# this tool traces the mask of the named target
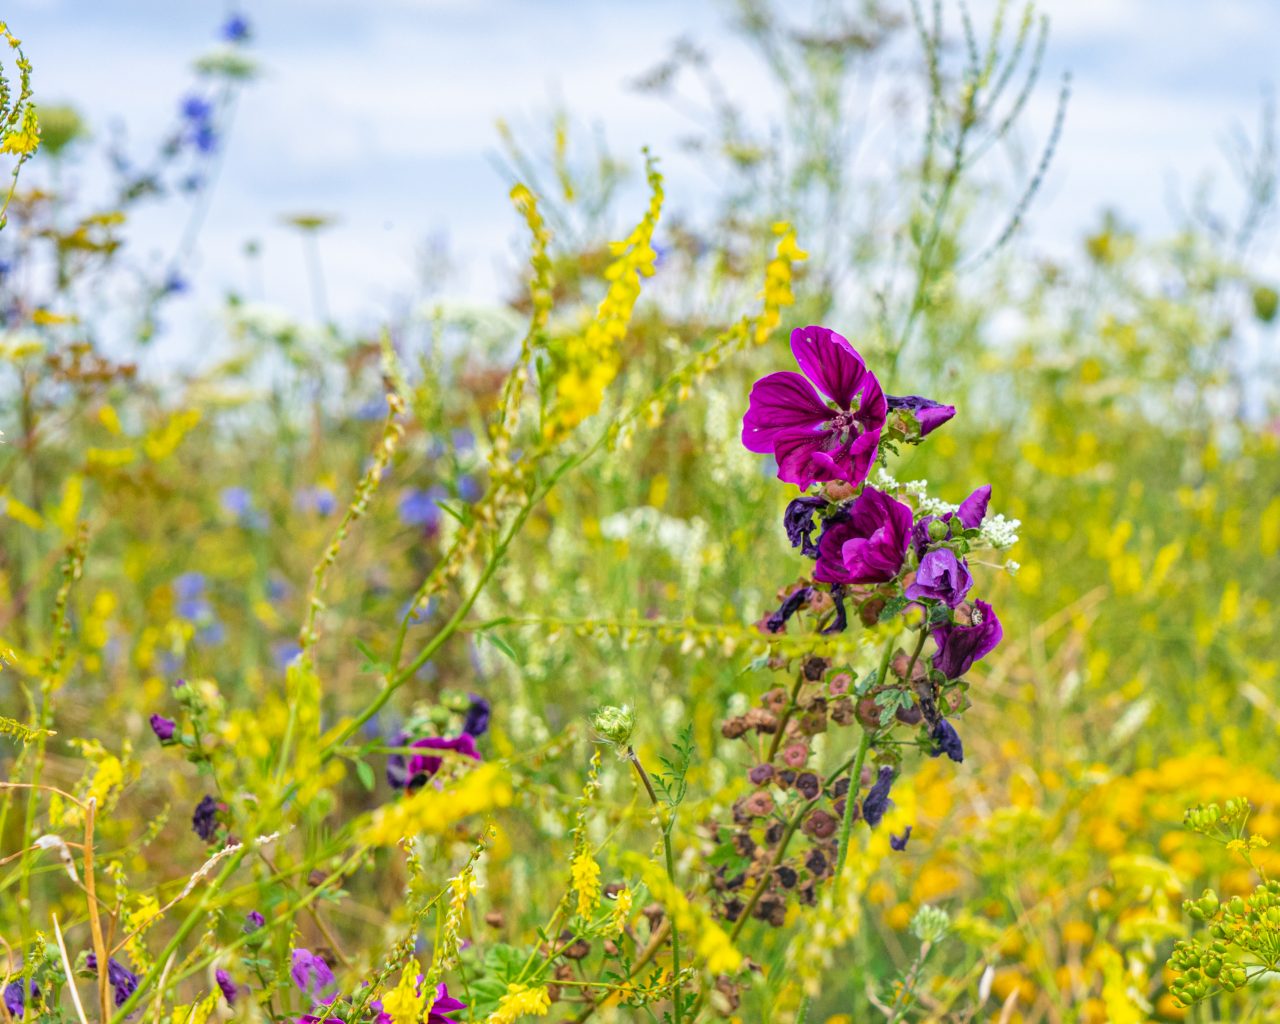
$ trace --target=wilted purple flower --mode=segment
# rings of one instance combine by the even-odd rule
[[[819,552],[814,578],[824,582],[848,584],[880,583],[893,579],[901,569],[911,540],[913,516],[910,507],[869,486],[859,495],[848,509],[829,520],[819,542]]]
[[[877,455],[880,433],[887,415],[886,401],[876,377],[867,370],[862,359],[845,338],[824,327],[814,326],[794,330],[791,338],[792,352],[804,375],[784,371],[771,374],[755,382],[743,422],[742,442],[752,452],[775,454],[779,479],[805,488],[818,481],[844,480],[856,485],[865,479]]]
[[[446,984],[440,983],[437,987],[435,998],[431,1004],[425,1024],[459,1024],[449,1014],[455,1013],[467,1008],[467,1004],[451,996],[448,991]]]
[[[929,599],[943,601],[948,607],[955,608],[962,602],[973,584],[973,579],[964,561],[957,558],[952,550],[945,548],[927,552],[921,560],[914,581],[905,591],[905,596],[911,600]]]
[[[955,416],[956,411],[955,407],[918,396],[886,396],[889,412],[902,411],[910,413],[919,425],[919,436],[922,438]]]
[[[776,634],[784,632],[786,623],[810,598],[812,594],[812,588],[802,586],[797,588],[788,595],[777,610],[768,616],[764,623],[764,630],[769,633]]]
[[[939,718],[932,730],[931,737],[935,744],[930,756],[936,758],[945,753],[950,759],[956,762],[963,762],[963,747],[962,742],[956,730],[945,718]]]
[[[994,649],[1003,637],[1002,627],[990,605],[980,600],[974,602],[970,625],[944,624],[934,629],[931,635],[939,647],[932,659],[933,665],[949,679],[957,679],[964,675],[972,665]]]
[[[295,948],[291,953],[290,977],[299,989],[316,1001],[320,1001],[323,990],[335,983],[333,972],[323,958],[303,948]]]
[[[252,910],[246,916],[246,924],[243,930],[247,933],[255,931],[265,926],[265,918],[258,910]]]
[[[964,529],[977,529],[985,519],[991,493],[991,485],[983,485],[972,492],[960,505],[954,513],[948,512],[940,516],[930,515],[922,517],[915,525],[913,531],[913,540],[918,555],[923,556],[931,541],[929,534],[929,524],[937,520],[948,526],[943,540],[952,539],[953,520],[959,522]]]
[[[138,976],[130,971],[114,958],[110,957],[108,961],[108,979],[113,989],[115,1004],[118,1007],[124,1004],[137,988],[139,981]],[[98,964],[95,954],[91,952],[86,955],[86,966],[91,970],[97,972]]]
[[[892,802],[889,798],[890,789],[895,776],[894,769],[886,764],[879,769],[877,780],[872,786],[863,802],[862,809],[863,817],[869,826],[874,828],[880,823]]]
[[[911,835],[913,826],[908,825],[901,836],[890,834],[890,845],[893,850],[901,852],[905,850],[908,841]]]
[[[242,14],[236,13],[231,15],[223,25],[220,31],[221,36],[226,42],[237,43],[246,41],[250,35],[250,24]]]
[[[155,713],[150,716],[149,723],[153,732],[162,744],[172,743],[177,724],[172,720]]]
[[[465,714],[462,730],[464,734],[476,737],[483,735],[488,729],[491,715],[491,705],[485,698],[475,694],[470,694],[470,703]]]
[[[790,501],[784,513],[784,527],[792,547],[800,547],[803,555],[816,559],[819,549],[812,539],[812,533],[815,528],[814,519],[816,512],[827,505],[826,499],[814,496],[802,496]]]
[[[238,993],[235,985],[227,972],[218,968],[215,972],[215,979],[226,1000],[229,1005],[234,1005]]]
[[[836,584],[831,587],[830,595],[833,601],[836,613],[832,621],[819,632],[823,635],[830,635],[842,632],[847,628],[847,614],[844,599],[844,589],[842,585]]]
[[[216,836],[218,827],[218,817],[221,806],[217,800],[211,795],[205,795],[196,807],[192,817],[194,831],[207,843],[212,842]]]

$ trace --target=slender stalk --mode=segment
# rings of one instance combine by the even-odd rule
[[[97,965],[100,1020],[106,1022],[110,1016],[109,955],[102,931],[96,890],[94,856],[94,836],[96,809],[96,798],[92,797],[87,802],[85,810],[85,826],[83,856],[84,881],[93,943]]]
[[[672,809],[660,801],[650,778],[632,747],[627,746],[627,756],[634,767],[655,809],[659,813],[666,872],[673,886],[677,886],[673,846],[671,836],[674,820]],[[680,1024],[683,1018],[680,975],[681,971],[681,960],[679,930],[672,916],[667,914],[671,924],[673,1023]]]

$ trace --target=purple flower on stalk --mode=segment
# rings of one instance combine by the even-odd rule
[[[903,411],[911,414],[915,419],[919,427],[919,437],[922,438],[954,417],[956,413],[955,407],[947,405],[919,396],[886,396],[889,412]]]
[[[973,579],[964,561],[957,558],[952,550],[945,548],[927,552],[921,560],[914,581],[905,591],[905,596],[913,600],[928,599],[941,601],[951,608],[957,608],[973,585]]]
[[[923,517],[916,523],[913,532],[913,540],[918,555],[922,556],[930,544],[929,525],[935,521],[943,522],[948,528],[943,540],[951,539],[955,520],[959,522],[963,529],[977,529],[985,519],[991,494],[991,485],[983,485],[972,492],[960,505],[955,512],[948,512],[940,516],[931,515]]]
[[[5,1006],[12,1017],[21,1018],[24,1013],[27,993],[34,999],[38,999],[40,995],[40,988],[33,979],[26,983],[21,980],[11,981],[4,989],[3,998]]]
[[[932,658],[932,663],[948,680],[962,677],[972,665],[994,649],[1003,637],[1002,626],[990,605],[978,599],[974,604],[969,625],[951,623],[940,625],[933,630],[932,636],[939,648]]]
[[[154,734],[161,743],[166,745],[172,743],[176,728],[176,722],[157,713],[150,715],[149,724]]]
[[[459,1024],[449,1014],[455,1013],[467,1008],[467,1004],[451,996],[448,991],[446,984],[440,983],[437,987],[436,996],[429,1009],[426,1024]]]
[[[215,972],[215,979],[226,1000],[229,1005],[234,1005],[238,993],[237,988],[227,972],[218,968]]]
[[[905,850],[914,826],[908,825],[901,836],[890,834],[890,845],[893,850],[900,852]]]
[[[114,958],[108,958],[108,980],[112,987],[116,1007],[124,1004],[137,988],[139,981],[138,976],[130,971]],[[97,972],[98,966],[97,958],[94,953],[89,953],[86,958],[86,966],[91,970]]]
[[[865,480],[877,455],[880,435],[887,415],[887,404],[877,378],[867,370],[862,359],[844,337],[824,327],[812,326],[792,331],[791,349],[804,375],[787,371],[775,372],[755,382],[743,422],[742,442],[752,452],[773,454],[778,464],[778,479],[805,488],[819,481],[843,480],[855,485]]]
[[[846,584],[864,584],[885,582],[893,579],[901,569],[911,540],[913,515],[908,506],[873,488],[867,486],[847,510],[829,520],[818,544],[819,551],[814,578],[823,582]]]
[[[465,714],[462,730],[463,734],[478,737],[484,734],[488,729],[491,715],[491,707],[489,701],[479,695],[470,694],[470,703]]]
[[[249,933],[256,931],[265,926],[265,917],[259,912],[256,910],[249,912],[246,916],[246,924],[243,929],[244,932]]]
[[[894,770],[890,765],[880,767],[877,780],[872,786],[863,802],[862,809],[863,817],[869,826],[874,828],[880,823],[892,802],[889,798],[890,789],[895,776]]]
[[[324,959],[304,948],[294,948],[291,953],[290,976],[296,986],[315,1001],[321,1001],[321,996],[324,990],[336,982],[332,971]]]
[[[963,761],[963,747],[962,742],[955,728],[944,718],[940,718],[932,728],[931,737],[934,742],[934,746],[930,756],[935,758],[945,754],[952,760],[958,763]]]
[[[784,513],[784,527],[792,547],[800,547],[803,555],[816,559],[819,549],[812,539],[812,533],[815,528],[814,519],[816,512],[827,504],[826,498],[812,496],[802,496],[790,501]]]
[[[192,818],[193,829],[201,839],[210,844],[216,836],[218,828],[218,817],[221,805],[212,795],[205,795],[195,808]]]
[[[466,733],[453,738],[429,737],[412,742],[411,747],[424,750],[449,750],[475,760],[481,760],[473,735]],[[405,789],[415,789],[423,784],[438,772],[443,763],[443,757],[429,754],[415,754],[410,757],[407,767],[408,778]]]

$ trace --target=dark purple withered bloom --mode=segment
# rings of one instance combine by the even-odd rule
[[[1003,637],[1002,626],[990,605],[980,600],[974,602],[970,625],[954,624],[944,624],[934,629],[931,635],[939,648],[932,658],[933,665],[949,679],[957,679],[963,676],[975,662],[994,650]]]
[[[323,958],[304,948],[296,948],[291,951],[290,976],[296,986],[315,1001],[320,1001],[324,990],[336,982],[331,969]]]
[[[842,632],[847,628],[847,613],[844,598],[844,590],[841,585],[837,584],[832,586],[830,593],[835,609],[835,615],[832,621],[819,632],[823,635],[830,635]]]
[[[963,745],[958,733],[952,725],[944,718],[940,718],[934,726],[931,733],[931,737],[934,742],[934,746],[930,756],[935,758],[945,754],[952,760],[956,762],[963,762]]]
[[[895,771],[891,766],[885,765],[879,769],[877,780],[872,786],[863,802],[862,809],[863,817],[869,826],[874,828],[879,824],[892,803],[889,797],[890,788],[895,777]]]
[[[919,396],[886,396],[888,409],[891,413],[899,411],[911,413],[919,427],[919,437],[922,438],[954,417],[956,413],[955,407],[947,405]]]
[[[21,980],[12,981],[4,987],[3,997],[5,1005],[12,1017],[19,1018],[23,1017],[28,991],[32,999],[38,999],[40,995],[40,988],[33,979],[26,983]]]
[[[465,714],[461,732],[472,737],[478,737],[482,735],[488,730],[491,716],[491,706],[488,700],[476,694],[470,694],[470,703]]]
[[[890,847],[894,850],[900,852],[905,850],[914,826],[908,825],[901,836],[894,834],[890,834]]]
[[[769,633],[776,634],[784,632],[786,623],[811,597],[812,591],[810,587],[800,586],[788,595],[777,610],[768,616],[764,623],[764,630]]]
[[[905,591],[905,596],[911,600],[929,599],[941,601],[951,608],[957,607],[964,599],[973,584],[973,579],[964,561],[957,558],[953,551],[943,548],[926,553],[921,560],[914,581]]]
[[[983,485],[972,492],[960,505],[955,512],[948,512],[940,516],[930,515],[922,517],[914,526],[913,539],[918,555],[923,556],[931,541],[929,534],[929,525],[936,520],[947,525],[947,531],[942,539],[947,540],[952,538],[954,522],[959,522],[964,529],[977,529],[985,519],[991,494],[991,485]]]
[[[225,970],[217,969],[215,972],[215,979],[226,1000],[229,1005],[234,1005],[238,993],[237,988],[230,976]]]
[[[108,960],[108,980],[112,987],[116,1007],[124,1004],[137,988],[139,981],[138,976],[129,970],[112,956]],[[92,952],[87,955],[85,963],[89,969],[96,972],[98,968],[97,958]]]
[[[819,552],[814,578],[823,582],[850,584],[880,583],[892,580],[901,569],[912,537],[913,518],[911,508],[868,485],[846,510],[829,521],[818,544]]]
[[[162,744],[172,743],[176,728],[176,722],[156,713],[150,716],[149,723],[154,734]]]
[[[778,479],[806,488],[819,481],[843,480],[856,485],[866,478],[875,459],[887,412],[886,400],[876,377],[867,370],[863,360],[844,337],[824,327],[814,326],[794,330],[791,337],[792,352],[804,375],[786,371],[772,373],[754,383],[743,425],[742,442],[752,452],[773,454],[778,464]]]
[[[784,527],[792,547],[799,547],[803,555],[813,558],[817,557],[818,547],[811,537],[815,528],[814,517],[818,510],[826,506],[827,502],[824,498],[812,496],[802,496],[790,501],[784,513]]]
[[[216,838],[218,827],[218,818],[221,807],[220,803],[211,795],[205,795],[195,808],[192,818],[193,830],[208,844]]]

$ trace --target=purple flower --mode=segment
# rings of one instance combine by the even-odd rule
[[[880,433],[887,415],[886,400],[877,380],[845,338],[824,327],[812,326],[792,331],[792,352],[804,375],[785,371],[771,374],[755,382],[743,422],[742,442],[752,452],[773,453],[778,465],[778,478],[805,488],[818,481],[844,480],[856,485],[865,479],[877,455]]]
[[[800,547],[803,555],[813,558],[817,557],[818,549],[812,538],[812,533],[815,528],[814,519],[816,512],[828,504],[825,498],[810,496],[802,496],[790,501],[784,513],[784,527],[792,547]]]
[[[259,912],[255,910],[250,912],[246,916],[246,924],[243,930],[247,933],[253,932],[265,926],[265,917]]]
[[[429,737],[415,741],[410,746],[416,749],[433,750],[450,750],[475,760],[481,760],[473,735],[465,733],[453,738]],[[405,787],[411,790],[419,787],[438,772],[443,763],[443,757],[427,754],[415,754],[410,757],[407,767],[408,779]]]
[[[246,41],[250,35],[250,25],[248,21],[243,15],[237,13],[231,15],[221,28],[220,35],[226,42],[237,43]]]
[[[157,713],[150,715],[149,723],[153,732],[162,744],[168,744],[172,742],[176,728],[175,722]]]
[[[930,756],[936,758],[945,753],[950,759],[956,762],[963,762],[963,745],[957,732],[951,724],[944,718],[939,718],[932,730],[931,737],[934,742],[934,746]]]
[[[777,634],[785,632],[786,622],[812,597],[812,589],[801,585],[786,597],[777,611],[768,616],[764,623],[764,631],[771,634]]]
[[[1002,627],[990,605],[980,600],[974,602],[970,625],[954,624],[944,624],[933,629],[932,636],[939,648],[932,658],[932,664],[950,680],[962,677],[972,665],[994,649],[1003,637]]]
[[[139,981],[139,977],[130,971],[114,958],[108,958],[108,979],[113,989],[115,1004],[118,1007],[124,1004],[137,988]],[[91,952],[86,955],[86,966],[91,970],[97,972],[98,964],[95,954]]]
[[[890,765],[880,767],[877,780],[872,786],[863,802],[862,809],[863,817],[869,826],[874,828],[880,823],[892,802],[889,798],[890,788],[895,776],[894,770]]]
[[[951,549],[943,548],[929,552],[922,558],[914,581],[905,591],[905,596],[911,600],[929,599],[943,601],[948,607],[955,608],[962,602],[974,582],[965,562],[958,559]]]
[[[234,1005],[238,993],[235,985],[227,972],[218,968],[215,972],[215,978],[218,986],[221,990],[226,1000],[229,1005]]]
[[[445,493],[440,487],[433,487],[428,490],[411,489],[403,494],[398,505],[398,512],[401,522],[407,526],[417,526],[429,531],[435,530],[439,524],[441,514],[438,503]]]
[[[4,1003],[11,1016],[21,1018],[24,1013],[26,998],[28,991],[33,999],[38,999],[40,995],[40,988],[33,979],[25,984],[22,980],[13,981],[5,986],[3,994]]]
[[[913,826],[908,825],[901,836],[890,834],[890,845],[893,850],[900,852],[905,850],[908,841],[911,835]]]
[[[335,979],[331,969],[323,958],[303,948],[295,948],[291,953],[290,976],[296,986],[315,1001],[320,1001],[323,990],[334,984]]]
[[[221,805],[212,795],[205,795],[196,807],[192,817],[193,830],[207,843],[212,842],[216,836],[218,828],[218,817]]]
[[[955,407],[918,396],[886,396],[889,412],[902,411],[913,416],[919,428],[919,437],[922,438],[955,416],[956,411]],[[908,430],[905,434],[913,433]]]
[[[929,525],[936,520],[947,525],[947,531],[942,540],[952,539],[953,521],[958,521],[964,529],[978,529],[985,518],[991,493],[991,485],[983,485],[972,492],[960,505],[954,513],[949,512],[939,516],[930,515],[921,518],[915,525],[913,531],[913,540],[918,555],[922,557],[930,544]]]
[[[476,737],[483,735],[489,728],[491,713],[490,703],[484,698],[475,694],[470,694],[470,703],[465,714],[462,730],[464,734]]]
[[[819,551],[814,579],[824,582],[847,584],[881,583],[893,579],[901,569],[911,540],[913,515],[908,506],[869,486],[864,489],[847,510],[828,520],[818,545]]]
[[[194,124],[201,124],[208,121],[213,111],[212,105],[202,97],[193,94],[184,98],[181,105],[181,114],[184,119]]]
[[[467,1004],[449,995],[446,984],[440,983],[437,987],[436,996],[429,1009],[426,1024],[459,1024],[447,1015],[466,1009]]]

